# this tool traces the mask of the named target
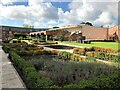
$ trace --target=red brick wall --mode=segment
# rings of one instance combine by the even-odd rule
[[[120,40],[120,30],[118,26],[116,26],[109,29],[109,40],[111,35],[112,36],[115,32],[116,34],[117,35],[119,40]]]
[[[86,39],[89,40],[107,40],[108,38],[108,30],[109,29],[100,27],[88,26],[82,26],[82,32],[83,36],[86,36]]]

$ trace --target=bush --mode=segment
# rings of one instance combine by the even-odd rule
[[[10,51],[10,47],[6,45],[3,45],[2,49],[6,52],[4,53],[8,53]]]
[[[86,56],[89,56],[94,57],[94,52],[86,52]]]
[[[70,60],[71,53],[64,51],[63,51],[59,53],[59,56],[63,58],[64,59]]]
[[[88,61],[96,61],[96,59],[95,58],[91,56],[87,56],[86,59]]]
[[[99,88],[104,89],[106,88],[113,89],[111,88],[116,89],[120,88],[120,81],[119,83],[120,79],[120,71],[119,70],[115,72],[113,72],[113,73],[109,75],[105,75],[92,79],[88,80],[84,80],[80,81],[80,83],[79,84],[75,84],[65,85],[64,88],[96,88],[101,89]]]
[[[99,52],[97,58],[103,60],[105,60],[105,53],[101,52]]]
[[[86,49],[84,48],[74,48],[73,51],[73,53],[83,55],[85,55],[86,50],[85,52]]]
[[[54,55],[58,55],[60,51],[58,50],[51,50],[51,53]]]
[[[37,45],[36,50],[41,49],[39,50],[45,49],[41,46],[38,46]]]
[[[48,55],[52,54],[51,51],[47,50],[36,50],[35,52],[34,50],[34,55]]]
[[[49,87],[53,85],[53,82],[51,80],[38,75],[36,70],[33,65],[29,63],[22,58],[16,53],[12,51],[9,52],[9,58],[10,56],[13,63],[19,70],[20,72],[21,70],[21,74],[22,72],[24,79],[25,77],[25,80],[27,83],[29,89],[36,88]]]

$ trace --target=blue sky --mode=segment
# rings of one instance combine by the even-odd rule
[[[0,20],[0,25],[15,26],[20,26],[20,28],[24,24],[34,25],[37,28],[43,28],[59,26],[60,27],[70,25],[78,25],[82,22],[86,22],[88,21],[92,23],[94,24],[92,25],[100,26],[102,25],[106,27],[109,26],[113,26],[117,24],[117,7],[118,9],[117,4],[116,2],[94,2],[90,3],[86,2],[73,2],[75,1],[69,2],[40,2],[40,0],[27,0],[27,2],[18,2],[21,0],[1,0],[0,3],[0,13],[1,11]],[[12,2],[15,1],[17,2]]]

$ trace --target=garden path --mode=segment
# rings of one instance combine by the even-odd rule
[[[23,90],[27,89],[26,88],[22,80],[14,67],[10,61],[7,56],[7,54],[5,54],[4,50],[3,52],[1,45],[0,47],[0,57],[1,55],[0,59],[1,63],[0,61],[1,66],[0,64],[1,68],[0,73],[1,74],[1,78],[0,78],[2,82],[1,83],[1,87],[4,88],[8,89],[9,88],[13,88],[11,89],[16,88],[14,89],[22,88]]]

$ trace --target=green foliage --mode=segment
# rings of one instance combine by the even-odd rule
[[[87,56],[86,59],[88,61],[96,61],[96,58],[95,58],[91,56]]]
[[[28,28],[34,28],[34,25],[32,25],[24,24],[23,27]]]
[[[65,39],[65,36],[63,35],[62,34],[59,38],[59,39],[62,43]]]
[[[27,85],[30,89],[35,88],[49,87],[53,85],[53,82],[51,80],[38,75],[37,71],[36,70],[33,65],[26,61],[22,58],[16,53],[12,51],[9,52],[9,57],[10,57],[13,63],[19,70],[20,71],[22,71],[20,72],[24,75],[23,76],[25,79],[27,83]]]
[[[113,89],[111,88],[116,89],[120,88],[120,81],[119,83],[120,79],[120,71],[119,70],[117,71],[112,73],[108,75],[103,75],[93,79],[87,80],[83,80],[79,82],[81,83],[77,84],[72,84],[64,86],[64,88],[99,88],[97,89],[101,88],[102,89],[106,88]]]
[[[119,55],[115,55],[102,52],[95,52],[93,53],[97,53],[97,57],[96,58],[103,60],[116,62],[120,62],[120,56]]]
[[[28,35],[24,34],[17,33],[13,35],[17,38],[23,39],[21,38],[27,38],[27,36]]]
[[[5,52],[6,53],[8,53],[10,51],[10,47],[6,45],[3,45],[2,48]]]
[[[63,58],[63,59],[67,59],[70,60],[71,53],[64,51],[63,51],[59,53],[59,56]]]
[[[105,64],[93,62],[81,62],[77,63],[72,61],[70,62],[61,61],[61,59],[57,58],[55,60],[55,56],[54,55],[51,59],[50,56],[36,56],[32,57],[25,58],[30,60],[29,61],[37,68],[37,69],[42,75],[48,77],[53,81],[55,85],[62,86],[67,85],[65,84],[77,83],[82,80],[87,80],[85,79],[93,78],[99,76],[103,74],[104,75],[112,73],[112,71],[117,70],[115,67],[109,66]]]

